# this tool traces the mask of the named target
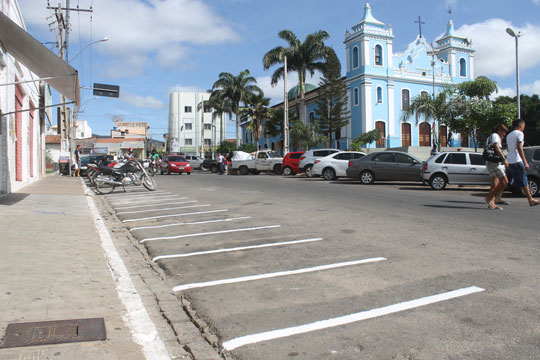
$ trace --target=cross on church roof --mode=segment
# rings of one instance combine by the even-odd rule
[[[421,21],[421,17],[419,16],[418,15],[418,20],[414,22],[419,24],[419,34],[421,38],[422,36],[422,32],[421,25],[426,23]]]

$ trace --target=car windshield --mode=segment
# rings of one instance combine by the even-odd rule
[[[172,156],[168,158],[168,161],[171,162],[186,162],[185,158],[178,156]]]
[[[267,156],[270,158],[278,158],[282,156],[278,153],[274,151],[268,151],[270,152],[266,152]]]

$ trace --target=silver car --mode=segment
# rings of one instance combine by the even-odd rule
[[[364,184],[371,184],[376,181],[414,181],[421,182],[422,161],[414,157],[407,153],[394,151],[383,151],[369,154],[358,160],[351,161],[346,173],[348,177],[360,180]]]
[[[491,185],[489,173],[485,165],[485,161],[480,153],[464,152],[445,152],[431,156],[424,164],[422,175],[423,180],[431,186],[435,190],[441,190],[445,188],[447,184],[474,185]]]
[[[204,160],[204,159],[199,156],[193,155],[186,155],[185,157],[186,159],[190,164],[193,170],[194,169],[202,169],[202,164]]]

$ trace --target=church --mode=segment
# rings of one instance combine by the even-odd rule
[[[346,73],[345,78],[348,95],[349,124],[332,136],[339,149],[347,149],[352,141],[362,133],[378,128],[383,137],[374,144],[377,148],[422,147],[431,147],[433,144],[432,123],[412,117],[405,122],[401,120],[403,110],[407,108],[413,98],[423,94],[430,95],[437,94],[446,86],[466,81],[474,80],[474,51],[470,40],[459,36],[455,33],[453,21],[449,21],[445,32],[433,45],[429,44],[421,32],[404,53],[394,53],[393,48],[394,33],[392,27],[374,18],[370,5],[366,3],[363,16],[359,23],[346,32],[344,41],[346,56]],[[441,146],[469,147],[469,137],[450,133],[446,126],[441,126]],[[318,88],[310,84],[305,85],[305,103],[307,118],[314,122]],[[274,139],[267,139],[263,136],[259,142],[261,148],[281,149],[281,143]],[[298,86],[289,91],[289,107],[293,110],[299,98]],[[248,142],[252,137],[244,127],[243,141]],[[279,103],[275,107],[284,105]]]

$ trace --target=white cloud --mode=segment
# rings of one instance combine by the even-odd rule
[[[536,94],[540,94],[540,80],[537,80],[532,83],[523,85],[520,89],[520,92],[531,95]]]
[[[133,94],[125,93],[121,93],[120,100],[138,108],[143,108],[160,109],[164,108],[164,104],[162,101],[151,96],[141,96]]]
[[[533,4],[540,5],[540,0],[532,0]]]
[[[510,27],[517,31],[526,32],[523,36],[519,38],[519,49],[520,69],[524,70],[533,68],[540,65],[540,48],[538,45],[540,42],[540,27],[529,24],[521,28],[514,26],[508,21],[501,19],[490,19],[483,22],[470,25],[465,25],[456,30],[460,35],[472,39],[473,43],[473,47],[476,51],[475,56],[475,75],[498,76],[504,77],[515,74],[515,40],[506,33],[506,28]]]
[[[257,84],[264,92],[265,96],[271,98],[271,104],[282,102],[284,95],[284,84],[283,79],[280,79],[278,83],[274,86],[271,85],[271,76],[266,76],[262,77],[256,77]],[[289,72],[288,75],[288,89],[290,89],[298,84],[298,77],[297,73]],[[321,76],[317,72],[313,77],[308,74],[307,76],[306,83],[314,85],[318,87],[320,82]]]
[[[202,0],[93,0],[92,29],[89,21],[90,15],[83,13],[79,16],[72,16],[72,29],[80,26],[82,38],[87,41],[108,37],[109,41],[95,46],[95,50],[99,51],[127,63],[126,67],[133,68],[127,72],[143,72],[139,62],[134,64],[131,60],[134,56],[144,59],[144,63],[148,65],[154,57],[161,66],[169,68],[176,62],[185,60],[188,47],[202,45],[214,45],[239,41],[239,36],[228,21]],[[28,23],[43,26],[46,22],[45,18],[51,14],[51,10],[47,10],[42,0],[20,0],[22,11]],[[83,8],[90,6],[89,1],[84,1],[79,5]],[[75,23],[79,17],[82,24]],[[93,39],[88,39],[92,30]]]
[[[175,85],[169,89],[169,92],[195,92],[202,93],[207,92],[208,89],[203,89],[197,86],[189,86],[179,85]]]

